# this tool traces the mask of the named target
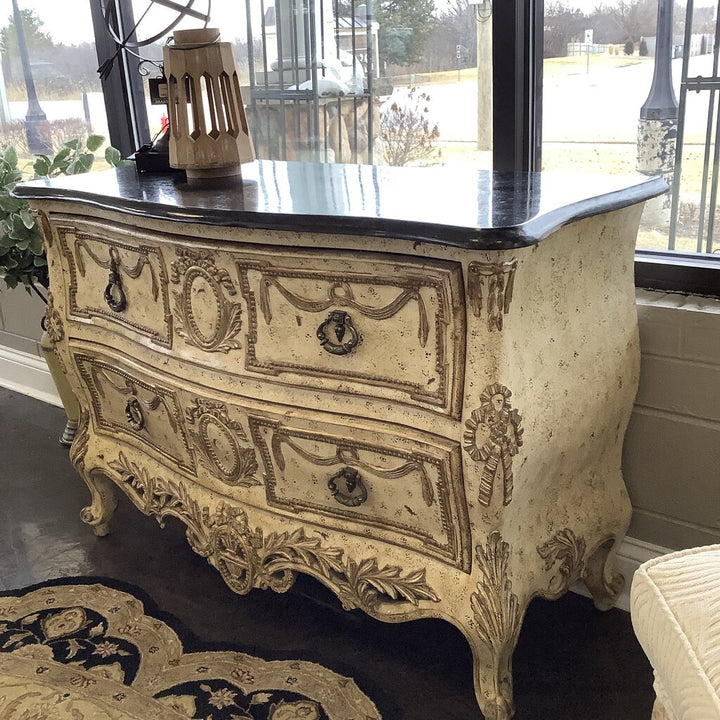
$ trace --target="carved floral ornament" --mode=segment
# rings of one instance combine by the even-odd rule
[[[479,500],[482,505],[489,507],[496,478],[501,477],[503,485],[503,504],[508,505],[512,499],[513,481],[512,457],[517,454],[522,442],[523,429],[521,425],[521,417],[516,409],[511,408],[509,400],[512,394],[510,390],[502,384],[495,383],[486,387],[480,397],[481,406],[472,412],[471,416],[466,422],[466,430],[463,436],[465,450],[473,460],[484,463],[480,481]]]
[[[54,298],[52,292],[48,291],[47,298],[47,303],[43,326],[54,346],[64,338],[64,331],[62,317],[59,311],[54,307]]]
[[[476,544],[476,564],[481,576],[475,592],[471,596],[471,604],[478,634],[483,643],[492,648],[500,648],[507,642],[515,643],[520,627],[521,616],[519,598],[513,591],[509,571],[511,548],[498,531],[494,531],[488,537],[485,545]],[[550,579],[549,588],[541,594],[548,599],[556,599],[569,589],[571,585],[582,577],[585,566],[584,559],[586,544],[584,539],[575,535],[571,528],[560,529],[546,542],[535,549],[543,560],[546,572],[555,569],[555,573]]]

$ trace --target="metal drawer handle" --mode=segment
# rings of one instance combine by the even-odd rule
[[[139,402],[137,398],[133,397],[127,401],[125,409],[125,414],[127,421],[132,429],[136,431],[142,430],[145,426],[145,419]]]
[[[126,296],[122,287],[122,283],[119,271],[119,259],[117,249],[110,249],[110,268],[108,284],[105,289],[104,294],[104,299],[111,310],[118,313],[124,311],[127,305]]]
[[[334,310],[329,314],[327,318],[317,329],[317,336],[320,341],[321,346],[328,352],[335,355],[345,355],[351,352],[357,345],[359,340],[359,336],[348,313],[340,310]]]
[[[367,490],[358,471],[353,468],[345,467],[340,470],[328,480],[328,486],[335,500],[341,504],[350,507],[357,507],[366,501],[368,496]]]

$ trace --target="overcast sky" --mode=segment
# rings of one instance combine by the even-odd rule
[[[34,9],[44,23],[43,31],[48,32],[56,43],[77,44],[94,40],[90,9],[90,0],[18,0],[19,9]],[[245,5],[244,0],[212,0],[212,25],[229,30],[223,33],[223,39],[230,40],[245,33],[244,25]],[[140,28],[141,37],[146,37],[162,30],[168,23],[168,17],[175,18],[175,12],[157,5],[148,12]],[[0,25],[5,25],[12,12],[12,0],[0,0]],[[149,0],[132,0],[137,20],[150,4]],[[192,6],[202,12],[207,10],[208,0],[197,0]],[[196,28],[199,21],[195,20],[185,24]],[[184,4],[187,0],[178,0]]]
[[[44,24],[43,30],[49,33],[56,43],[75,44],[94,40],[90,12],[90,0],[18,0],[20,9],[35,9]],[[244,16],[245,12],[245,0],[212,0],[211,6],[212,14],[211,24],[220,28],[222,33],[222,39],[231,41],[238,37],[244,38],[245,32]],[[155,5],[147,14],[141,26],[141,37],[146,37],[160,31],[167,23],[167,17],[174,17],[173,11]],[[614,6],[618,0],[564,0],[572,7],[588,12],[593,9],[601,2],[607,6]],[[3,26],[12,12],[11,0],[0,0],[0,21]],[[149,0],[133,0],[136,18],[140,17],[149,5]],[[202,12],[206,11],[209,0],[196,0],[193,6]],[[715,4],[715,0],[696,0],[695,7]],[[193,20],[189,26],[196,27],[198,21]],[[265,0],[267,6],[273,0]],[[494,0],[501,3],[506,0]],[[257,0],[252,3],[258,5]]]

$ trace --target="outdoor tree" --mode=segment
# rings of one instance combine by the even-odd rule
[[[435,8],[434,0],[381,0],[377,9],[376,18],[379,24],[379,50],[381,65],[390,64],[407,65],[418,61],[423,54],[428,39],[436,22],[433,16]]]
[[[474,7],[469,4],[468,0],[450,0],[439,12],[433,33],[433,38],[437,47],[441,52],[448,63],[447,68],[455,67],[456,45],[467,49],[467,55],[464,59],[465,65],[474,66],[477,62],[477,21],[475,16]]]
[[[567,43],[582,40],[585,28],[590,26],[586,17],[578,8],[572,8],[568,2],[552,2],[545,5],[543,44],[544,57],[561,57],[567,55]]]
[[[401,166],[412,164],[433,164],[439,160],[440,154],[437,144],[439,133],[438,124],[432,122],[429,106],[431,96],[415,87],[410,87],[403,93],[398,93],[391,105],[381,113],[380,136],[383,145],[385,161],[390,165]]]
[[[34,50],[45,50],[53,47],[53,41],[50,35],[42,30],[43,23],[35,10],[23,9],[21,13],[22,20],[26,43],[30,53]],[[18,45],[17,34],[12,14],[8,19],[7,25],[0,29],[0,50],[4,53],[12,55],[18,55]]]
[[[44,24],[37,14],[35,10],[21,9],[21,15],[25,39],[31,59],[41,53],[51,50],[54,44],[50,35],[42,30]],[[10,60],[16,60],[19,56],[17,33],[12,14],[8,19],[7,23],[0,31],[0,50],[3,55],[3,66],[6,82],[18,81],[19,64]]]
[[[618,0],[614,10],[614,19],[618,26],[623,32],[626,37],[622,38],[627,41],[638,42],[642,36],[654,36],[656,30],[657,16],[657,0]]]

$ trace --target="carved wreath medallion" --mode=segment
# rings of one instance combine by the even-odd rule
[[[198,451],[201,462],[216,476],[228,485],[248,487],[261,484],[255,476],[258,468],[254,448],[250,445],[242,448],[238,441],[248,443],[247,437],[240,423],[230,419],[226,404],[204,399],[196,399],[192,405],[186,409],[185,416],[192,429],[188,428],[188,435],[193,446]]]
[[[181,284],[181,290],[173,292],[174,300],[174,312],[178,334],[188,342],[207,352],[227,352],[241,347],[236,338],[242,327],[241,304],[229,301],[224,294],[233,297],[238,293],[228,271],[216,266],[213,256],[207,251],[195,251],[179,248],[177,252],[178,258],[171,265],[171,281],[175,284]]]
[[[522,444],[523,429],[521,425],[521,417],[516,409],[511,408],[509,400],[512,394],[510,390],[502,384],[495,383],[486,387],[480,396],[481,406],[472,412],[471,416],[466,422],[466,430],[463,436],[464,448],[473,460],[484,463],[480,481],[479,500],[482,505],[489,506],[496,477],[501,476],[503,484],[503,504],[508,505],[512,499],[513,487],[512,457],[518,453],[518,449]]]
[[[312,575],[329,586],[340,598],[345,609],[359,608],[372,613],[382,605],[408,603],[416,606],[423,600],[438,602],[439,598],[425,580],[425,568],[407,572],[398,566],[381,566],[375,557],[358,561],[346,556],[342,548],[323,546],[319,537],[309,537],[303,527],[287,532],[265,534],[262,528],[251,529],[245,512],[242,508],[221,502],[212,509],[208,506],[201,507],[186,489],[183,483],[152,475],[120,452],[117,460],[109,463],[109,468],[119,474],[124,489],[143,512],[156,516],[160,524],[166,515],[176,516],[187,525],[187,538],[192,548],[218,570],[231,589],[240,594],[247,594],[253,587],[284,592],[291,587],[298,571]]]

